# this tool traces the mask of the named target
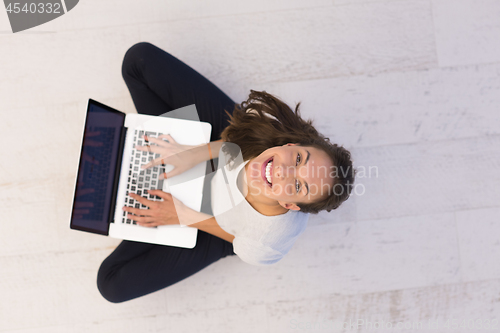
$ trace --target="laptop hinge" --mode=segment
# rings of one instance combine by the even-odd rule
[[[114,184],[112,191],[111,198],[111,202],[112,204],[110,210],[109,222],[114,224],[114,218],[116,205],[116,201],[118,189],[120,175],[124,148],[126,136],[128,128],[122,126],[120,135],[118,151],[117,160],[117,166],[115,170],[114,180],[113,184]]]

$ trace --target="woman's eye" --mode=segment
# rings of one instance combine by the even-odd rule
[[[301,160],[301,155],[299,154],[297,154],[296,163],[296,165],[299,165]],[[296,189],[297,193],[298,193],[300,189],[298,180],[296,180]]]

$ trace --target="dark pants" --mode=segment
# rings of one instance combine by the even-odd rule
[[[195,104],[201,121],[208,122],[212,125],[211,141],[220,139],[220,133],[228,124],[224,109],[232,113],[235,103],[217,87],[197,72],[170,54],[149,43],[138,43],[130,48],[125,55],[122,67],[122,74],[132,97],[138,113],[158,116],[165,113],[191,104]],[[139,297],[165,288],[190,276],[216,261],[229,255],[234,255],[232,243],[199,230],[196,246],[190,249],[128,241],[123,241],[101,264],[97,278],[98,289],[107,301],[118,303]]]

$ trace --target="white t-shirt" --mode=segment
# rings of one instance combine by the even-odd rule
[[[276,263],[288,253],[298,237],[305,229],[307,225],[309,214],[298,211],[290,210],[285,214],[274,216],[267,216],[263,215],[253,208],[246,200],[237,185],[237,179],[240,171],[244,173],[246,182],[246,177],[244,167],[249,161],[243,162],[240,154],[231,165],[226,163],[227,157],[221,148],[219,155],[219,167],[211,181],[211,205],[214,217],[221,228],[228,233],[235,236],[233,243],[234,252],[245,262],[255,265],[267,265]],[[229,166],[233,167],[233,170],[229,170]]]

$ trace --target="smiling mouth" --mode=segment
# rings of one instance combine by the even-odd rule
[[[267,184],[268,186],[272,188],[272,181],[273,181],[272,177],[273,157],[271,157],[271,158],[265,161],[262,166],[262,177]]]

